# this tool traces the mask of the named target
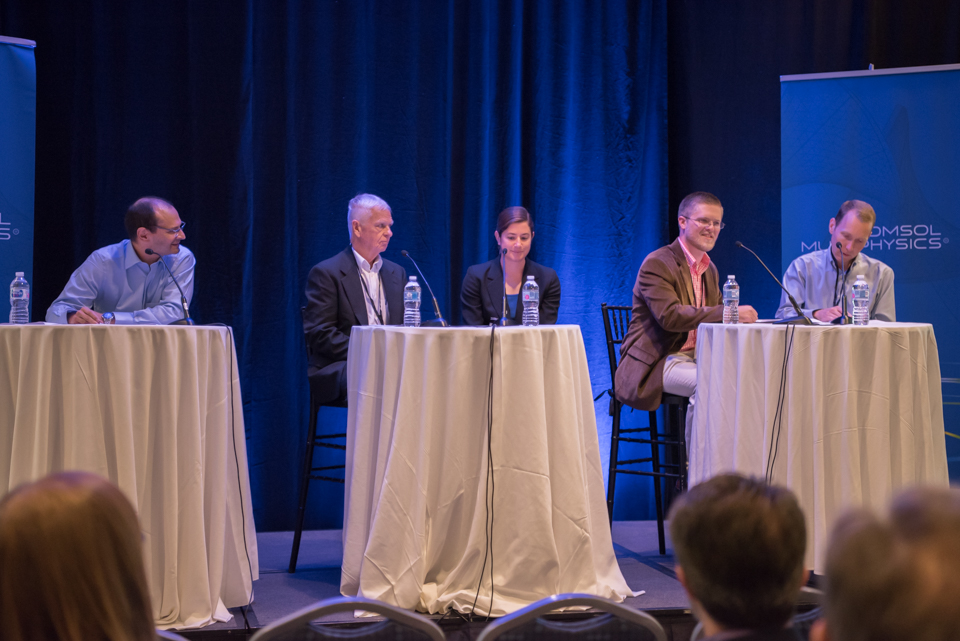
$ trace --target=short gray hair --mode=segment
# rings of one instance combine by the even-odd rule
[[[370,210],[377,209],[392,212],[391,208],[385,200],[373,194],[365,193],[361,193],[352,198],[348,205],[348,233],[352,238],[352,222],[355,220],[362,220]]]

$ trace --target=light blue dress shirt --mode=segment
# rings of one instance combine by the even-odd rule
[[[117,324],[167,324],[183,317],[180,293],[167,271],[159,262],[149,265],[140,260],[129,240],[95,250],[73,274],[61,294],[46,312],[46,323],[68,323],[68,312],[74,312],[85,306],[99,313],[114,312]],[[194,281],[195,258],[191,251],[180,244],[179,252],[161,258],[176,277],[189,304],[192,300]]]
[[[801,255],[791,263],[783,277],[783,286],[795,297],[805,316],[812,317],[814,311],[839,305],[840,271],[828,248]],[[890,322],[896,321],[893,270],[882,262],[860,253],[854,260],[846,277],[844,293],[847,299],[847,310],[850,315],[853,309],[852,286],[858,275],[863,275],[870,288],[870,318]],[[775,317],[782,319],[796,315],[786,295],[781,292],[781,301]]]

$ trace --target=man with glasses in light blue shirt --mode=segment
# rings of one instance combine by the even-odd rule
[[[167,201],[154,197],[144,197],[132,204],[125,215],[125,225],[129,238],[119,243],[96,250],[72,275],[62,293],[47,311],[46,322],[77,324],[167,324],[185,317],[180,294],[171,272],[182,289],[188,305],[192,299],[195,262],[194,254],[180,244],[185,239],[184,226],[176,209]]]
[[[848,200],[842,204],[838,212],[829,222],[830,242],[828,247],[797,257],[788,267],[783,278],[783,285],[796,299],[804,314],[823,322],[833,322],[842,315],[842,299],[847,298],[848,317],[853,311],[852,286],[858,276],[863,275],[870,288],[870,319],[892,322],[896,321],[893,269],[882,262],[860,252],[869,242],[876,219],[876,213],[872,206],[860,200]],[[796,315],[784,292],[776,316],[780,319]]]

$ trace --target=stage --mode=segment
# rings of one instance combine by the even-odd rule
[[[260,579],[254,582],[255,599],[251,607],[230,609],[234,616],[231,622],[212,625],[202,629],[179,631],[184,637],[206,641],[245,639],[260,627],[319,600],[339,596],[340,568],[342,557],[341,530],[304,531],[296,574],[287,573],[293,532],[258,533],[257,538],[260,557]],[[648,612],[658,619],[672,638],[679,641],[687,639],[695,624],[689,610],[689,603],[673,571],[673,558],[669,540],[666,556],[658,555],[656,521],[651,521],[614,522],[613,537],[616,556],[625,579],[634,591],[644,590],[645,594],[625,600],[628,606]],[[439,616],[430,617],[439,622],[449,638],[473,638],[486,622],[482,620],[471,623],[451,612],[441,621]],[[349,615],[336,615],[323,620],[336,625],[354,624],[358,621]]]

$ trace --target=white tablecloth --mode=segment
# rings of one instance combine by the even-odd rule
[[[19,484],[58,471],[73,469],[95,472],[118,484],[137,509],[144,534],[144,555],[155,620],[160,627],[192,627],[231,619],[226,608],[247,604],[252,598],[252,580],[258,578],[257,542],[251,507],[241,396],[232,335],[225,327],[172,327],[20,325],[0,327],[0,496]]]
[[[488,391],[491,375],[490,328],[449,328],[356,327],[352,330],[348,363],[349,400],[342,593],[378,599],[405,608],[437,613],[451,608],[469,613],[476,595],[485,548]],[[494,472],[493,566],[495,591],[492,613],[500,617],[548,595],[564,592],[586,592],[620,601],[631,594],[616,562],[608,522],[590,381],[580,329],[576,326],[496,328],[493,360],[492,456]],[[475,611],[484,616],[490,611],[489,560]]]
[[[765,324],[741,325],[703,324],[697,332],[697,408],[689,442],[689,480],[691,485],[723,472],[738,471],[764,477],[771,455],[770,447],[779,398],[785,341],[792,337],[779,432],[772,481],[789,487],[797,494],[806,516],[808,533],[807,565],[822,573],[829,531],[836,517],[849,505],[883,509],[899,488],[914,484],[948,485],[940,374],[936,341],[931,324],[870,322],[869,327],[841,326],[788,327]]]

